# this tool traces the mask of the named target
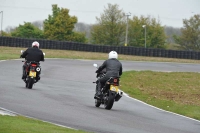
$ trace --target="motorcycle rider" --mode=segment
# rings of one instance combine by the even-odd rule
[[[96,70],[96,73],[100,73],[103,69],[106,69],[106,73],[104,77],[100,78],[96,81],[97,85],[97,92],[94,97],[95,99],[97,99],[95,98],[100,99],[101,95],[101,89],[107,80],[111,77],[120,77],[122,74],[122,65],[120,61],[118,59],[118,55],[116,51],[111,51],[108,56],[108,59],[104,61],[102,65],[97,69],[99,70]]]
[[[25,58],[26,61],[25,62],[23,66],[23,70],[22,79],[24,80],[26,77],[26,71],[27,63],[30,63],[30,61],[34,61],[39,63],[40,61],[44,61],[44,56],[42,50],[39,49],[39,43],[36,41],[35,40],[32,44],[32,47],[27,49],[28,50],[24,51],[20,57],[21,58]],[[36,81],[40,80],[40,71],[39,74],[38,74],[36,79],[38,80]]]

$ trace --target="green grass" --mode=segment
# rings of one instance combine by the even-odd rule
[[[0,114],[0,133],[86,133],[86,132],[78,130],[69,129],[67,128],[61,127],[51,124],[37,120],[31,119],[25,117],[19,116],[14,117],[12,116],[1,116]]]
[[[200,73],[184,72],[173,72],[169,73],[163,72],[141,71],[130,71],[128,72],[124,72],[121,78],[121,89],[130,96],[162,109],[200,120]],[[7,116],[0,116],[0,133],[19,133],[28,132],[33,133],[37,132],[42,133],[51,132],[55,133],[70,132],[76,132],[78,133],[82,131],[76,131],[56,126],[43,122],[26,118],[19,116],[15,117]],[[83,59],[93,59],[97,60],[100,59],[102,60],[107,59],[108,55],[104,53],[90,52],[83,52],[64,50],[54,50],[42,49],[46,54],[45,58],[60,58]],[[125,55],[119,55],[119,60],[142,61],[170,62],[193,63],[200,63],[199,60],[178,59],[168,58],[146,57]],[[10,59],[14,59],[19,58],[21,49],[25,50],[25,48],[4,47],[0,47],[0,60]]]
[[[196,119],[200,120],[200,79],[200,73],[184,72],[173,72],[169,73],[163,72],[141,71],[131,71],[127,72],[124,72],[121,78],[121,82],[122,88],[123,91],[129,94],[129,96],[130,96],[145,102],[149,104],[163,109],[169,111],[177,113],[186,116]]]

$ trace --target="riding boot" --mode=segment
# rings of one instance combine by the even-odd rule
[[[37,83],[40,79],[40,72],[39,72],[36,77],[36,81]]]
[[[96,99],[100,99],[101,97],[101,84],[98,80],[97,82],[96,93],[94,97]]]
[[[38,80],[40,80],[40,76],[41,72],[39,72],[38,75]]]
[[[24,67],[23,65],[22,70],[22,79],[24,80],[26,77],[25,65]]]

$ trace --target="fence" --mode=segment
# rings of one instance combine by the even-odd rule
[[[37,40],[40,44],[40,48],[45,49],[50,49],[69,50],[81,51],[92,52],[98,52],[107,53],[113,50],[117,51],[119,54],[130,55],[142,56],[157,57],[176,58],[185,59],[189,59],[200,60],[200,52],[191,51],[171,50],[160,49],[148,48],[143,48],[128,46],[109,46],[101,45],[85,44],[76,42],[60,41],[47,40],[37,39]],[[0,46],[18,47],[22,47],[29,48],[33,41],[36,41],[33,39],[18,38],[10,37],[0,37]]]

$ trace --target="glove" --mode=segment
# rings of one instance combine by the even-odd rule
[[[100,77],[99,76],[99,73],[97,73],[96,78]]]
[[[97,69],[95,73],[99,73],[99,71]]]

